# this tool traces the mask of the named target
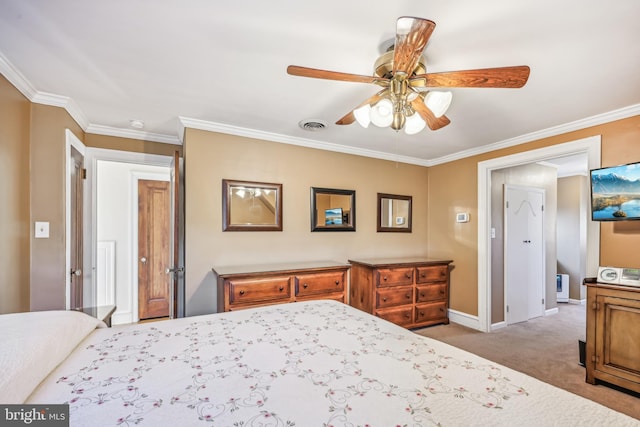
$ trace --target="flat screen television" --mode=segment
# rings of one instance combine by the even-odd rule
[[[343,217],[342,212],[342,208],[333,208],[331,209],[326,209],[325,212],[325,225],[342,225],[342,221]]]
[[[640,220],[640,162],[591,170],[590,174],[591,190],[591,203],[592,221],[609,221]]]

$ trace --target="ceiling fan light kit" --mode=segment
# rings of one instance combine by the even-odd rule
[[[395,43],[388,51],[378,58],[374,65],[374,76],[366,76],[290,65],[287,69],[289,75],[323,79],[374,84],[384,88],[335,122],[339,125],[347,125],[356,121],[365,129],[371,123],[379,127],[390,127],[397,131],[404,129],[405,133],[412,135],[418,133],[427,126],[432,130],[437,130],[451,123],[445,115],[452,102],[452,92],[427,90],[423,88],[522,88],[526,83],[530,73],[529,66],[518,66],[434,73],[427,73],[422,54],[435,27],[435,22],[426,19],[411,17],[401,17],[397,20]]]

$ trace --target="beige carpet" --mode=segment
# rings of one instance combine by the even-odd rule
[[[597,402],[640,420],[640,397],[637,393],[625,392],[602,384],[592,385],[585,382],[585,368],[579,365],[579,349],[578,340],[585,338],[585,306],[570,304],[559,304],[559,313],[509,326],[490,333],[483,333],[453,323],[418,329],[413,332],[450,344],[534,377],[540,380]]]

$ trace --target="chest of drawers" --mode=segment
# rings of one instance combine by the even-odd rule
[[[448,322],[449,270],[450,260],[434,260],[423,258],[376,258],[374,259],[348,260],[351,264],[350,305],[407,328],[415,328]]]
[[[212,268],[217,281],[217,306],[218,312],[235,310],[244,308],[317,299],[331,299],[346,303],[348,295],[348,276],[350,265],[328,261],[317,261],[319,262],[289,263],[262,265],[246,265]]]

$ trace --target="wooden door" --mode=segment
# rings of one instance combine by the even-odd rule
[[[543,315],[544,311],[544,246],[543,219],[544,190],[533,188],[523,188],[506,185],[505,190],[505,255],[505,289],[507,305],[506,316],[507,324],[522,322]]]
[[[85,176],[84,171],[84,159],[82,155],[75,147],[71,146],[70,155],[70,160],[71,166],[69,171],[70,177],[70,269],[70,296],[69,300],[70,304],[69,308],[72,309],[83,307],[83,184]]]
[[[138,312],[140,320],[169,316],[170,312],[170,276],[165,272],[169,268],[170,222],[170,198],[169,181],[139,180],[138,185]]]

